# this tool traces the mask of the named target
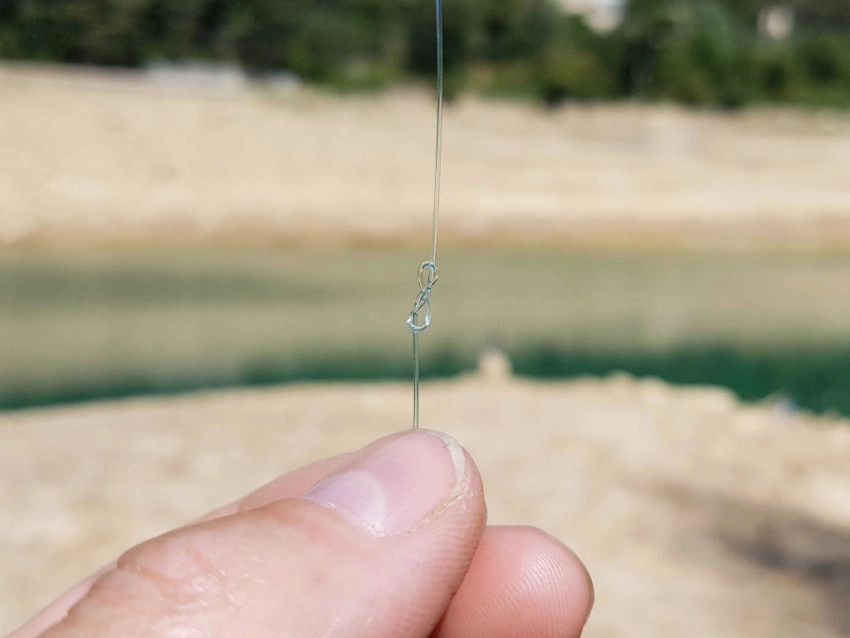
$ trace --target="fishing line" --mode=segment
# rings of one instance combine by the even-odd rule
[[[421,264],[418,271],[418,278],[420,289],[406,323],[412,333],[413,347],[413,429],[419,429],[419,401],[420,377],[419,335],[431,325],[431,308],[430,299],[433,288],[439,278],[439,269],[436,265],[440,196],[442,141],[442,117],[444,73],[443,66],[443,33],[442,0],[435,0],[436,20],[436,47],[437,51],[436,124],[433,213],[432,214],[432,239],[430,259]]]

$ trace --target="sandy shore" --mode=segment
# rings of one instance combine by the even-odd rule
[[[540,525],[568,543],[584,558],[596,582],[596,604],[587,637],[658,637],[837,638],[850,634],[850,423],[787,412],[779,407],[741,405],[724,389],[680,389],[624,377],[566,383],[535,383],[497,376],[480,375],[425,387],[422,424],[454,434],[477,459],[485,479],[491,522]],[[181,89],[140,76],[0,66],[0,245],[53,242],[258,240],[425,241],[430,220],[433,105],[428,95],[407,93],[342,100],[303,91],[281,96],[238,87],[226,93]],[[538,240],[695,246],[850,247],[850,115],[762,111],[732,115],[636,106],[570,107],[549,113],[526,106],[464,100],[446,110],[443,238],[447,240]],[[0,635],[15,626],[48,600],[131,544],[197,516],[296,466],[326,455],[351,449],[409,424],[411,392],[407,385],[309,385],[136,400],[0,414]],[[822,313],[839,322],[842,312]]]
[[[637,382],[626,377],[550,384],[479,376],[426,386],[423,395],[423,423],[455,434],[477,459],[486,482],[491,522],[538,524],[569,543],[584,558],[595,579],[598,598],[586,636],[716,636],[836,638],[850,634],[850,430],[847,423],[787,414],[769,407],[741,406],[726,391],[715,389],[674,389],[654,381]],[[0,625],[2,634],[73,581],[111,559],[123,547],[190,519],[308,460],[363,445],[370,440],[408,425],[411,393],[405,384],[299,386],[120,402],[0,415]]]
[[[154,238],[207,239],[218,236],[272,239],[334,237],[350,241],[395,238],[427,232],[431,200],[434,104],[424,92],[340,99],[303,90],[285,96],[239,87],[223,93],[159,82],[151,76],[0,66],[0,242]],[[635,105],[570,107],[548,112],[528,106],[470,100],[449,106],[445,114],[444,237],[469,239],[539,237],[615,242],[716,243],[819,246],[850,243],[850,117],[840,114],[757,111],[734,115]]]

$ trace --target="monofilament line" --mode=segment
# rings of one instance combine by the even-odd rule
[[[442,11],[442,0],[435,0],[436,14],[437,75],[436,98],[437,105],[436,110],[436,124],[434,174],[434,191],[432,221],[432,239],[431,262],[436,265],[437,250],[441,184],[442,128],[443,89],[444,79]]]
[[[427,329],[431,322],[431,313],[430,298],[432,290],[439,277],[439,270],[436,264],[439,216],[442,146],[442,117],[444,72],[443,67],[443,35],[442,4],[441,0],[435,0],[436,21],[437,75],[436,100],[437,102],[434,183],[434,193],[432,219],[432,240],[430,260],[422,263],[419,268],[418,275],[420,290],[406,323],[412,332],[413,346],[413,429],[419,429],[419,403],[420,375],[419,334]]]

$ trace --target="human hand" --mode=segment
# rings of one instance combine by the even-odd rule
[[[572,637],[579,636],[592,604],[592,587],[587,572],[573,553],[553,538],[536,529],[523,527],[485,527],[486,512],[480,475],[469,455],[449,436],[422,430],[388,436],[357,452],[320,461],[283,476],[236,502],[211,513],[199,521],[132,547],[113,564],[79,584],[7,638],[118,638],[187,636],[265,638],[297,637],[444,638]]]

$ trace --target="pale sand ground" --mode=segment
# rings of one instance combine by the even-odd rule
[[[741,406],[725,391],[714,389],[672,389],[658,382],[616,378],[551,384],[476,377],[426,386],[423,396],[423,422],[456,435],[476,458],[485,480],[492,523],[536,524],[559,536],[583,557],[595,579],[597,598],[586,636],[643,636],[836,638],[850,634],[850,428],[847,423],[785,415],[768,407]],[[288,470],[318,457],[354,448],[408,424],[411,396],[406,384],[305,386],[196,395],[172,399],[148,399],[0,415],[0,632],[11,627],[68,584],[106,562],[131,543],[188,520]]]
[[[101,74],[0,66],[0,242],[63,236],[125,238],[134,234],[196,237],[241,232],[265,238],[330,234],[350,239],[397,236],[426,230],[430,211],[434,105],[424,92],[342,100],[304,92],[282,97],[238,87],[224,93],[178,88],[130,74]],[[467,100],[448,108],[445,116],[444,231],[449,236],[583,235],[682,234],[699,243],[719,233],[738,243],[767,238],[771,242],[802,244],[850,243],[850,116],[764,111],[736,115],[690,112],[671,107],[611,106],[565,108],[551,113],[525,106]]]

